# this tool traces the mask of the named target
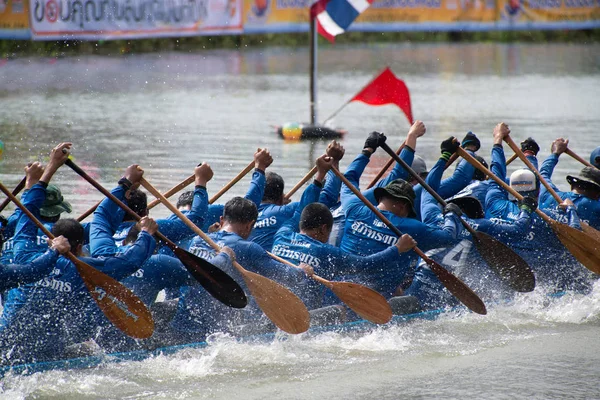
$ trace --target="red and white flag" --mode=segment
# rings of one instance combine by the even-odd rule
[[[358,16],[368,8],[374,0],[319,0],[311,6],[311,11],[310,19],[316,19],[318,33],[331,42],[334,41],[335,36],[345,32],[346,30]]]

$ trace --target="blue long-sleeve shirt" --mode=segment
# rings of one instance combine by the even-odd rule
[[[451,176],[441,181],[436,191],[443,199],[453,196],[466,187],[472,179],[474,171],[474,167],[465,160],[461,160]],[[413,187],[416,195],[415,202],[415,211],[418,219],[423,220],[420,212],[423,189],[421,185],[418,184]],[[468,153],[472,155],[475,154],[471,151],[467,150]]]
[[[404,274],[400,271],[390,271],[400,256],[395,246],[391,246],[381,252],[365,257],[357,256],[343,252],[340,248],[319,241],[299,232],[299,223],[302,210],[300,206],[292,218],[285,223],[277,232],[272,253],[297,265],[302,262],[312,266],[316,274],[329,280],[350,281],[364,284],[390,297]],[[316,308],[339,302],[332,294],[321,285],[311,282],[303,298],[309,308]],[[393,287],[389,288],[391,282]]]
[[[540,174],[554,190],[562,200],[569,199],[573,202],[577,210],[577,213],[580,219],[597,229],[600,229],[600,201],[592,199],[577,193],[560,191],[554,184],[551,179],[553,171],[559,160],[558,154],[551,154],[542,164],[540,170]],[[543,185],[540,189],[539,203],[541,208],[546,209],[556,208],[559,205],[549,191]]]
[[[8,299],[0,323],[0,349],[4,363],[19,362],[54,358],[60,356],[66,345],[88,339],[96,327],[110,323],[96,305],[88,312],[93,301],[75,265],[68,259],[60,256],[50,274],[38,281],[9,291],[13,296]],[[141,232],[136,242],[124,253],[111,257],[89,258],[85,257],[79,258],[84,262],[117,280],[121,279],[137,270],[152,253],[155,247],[155,240],[145,232]],[[15,257],[18,262],[24,262],[38,255],[31,248],[36,239],[37,228],[25,215],[17,225],[15,237]],[[37,217],[47,191],[42,184],[35,184],[22,203]]]

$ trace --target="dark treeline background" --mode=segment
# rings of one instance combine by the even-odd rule
[[[227,48],[243,49],[249,47],[272,46],[308,46],[308,33],[289,34],[240,35],[145,39],[105,41],[41,41],[19,40],[0,40],[0,58],[10,58],[24,56],[56,57],[74,54],[92,54],[111,55],[165,51],[196,51],[204,49]],[[483,32],[384,32],[380,33],[366,32],[348,32],[335,38],[337,44],[385,42],[484,42],[488,41],[499,42],[563,42],[586,43],[600,42],[600,29],[592,30],[562,31],[505,31]],[[319,46],[332,46],[324,39],[319,37]]]

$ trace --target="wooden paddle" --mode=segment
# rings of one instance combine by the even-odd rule
[[[567,154],[584,165],[589,167],[598,168],[586,160],[582,158],[571,150],[572,149],[567,148],[565,152]]]
[[[296,334],[304,332],[309,329],[310,321],[310,316],[306,307],[300,299],[288,289],[272,280],[245,269],[236,261],[233,261],[233,265],[241,274],[257,304],[269,319],[279,328],[287,333]],[[143,177],[141,181],[142,186],[161,201],[164,205],[181,219],[191,229],[215,250],[219,251],[220,247],[208,236],[171,203]]]
[[[506,245],[486,233],[477,231],[470,226],[464,219],[459,218],[463,226],[470,232],[474,243],[479,253],[493,271],[506,283],[515,290],[519,292],[529,292],[534,290],[535,286],[535,277],[529,265],[516,253]],[[391,148],[384,143],[381,147],[394,159],[415,179],[445,208],[447,202],[436,192],[403,160],[393,152]]]
[[[416,245],[413,249],[428,265],[443,285],[459,300],[466,306],[473,311],[479,314],[485,315],[487,313],[485,305],[481,299],[463,282],[436,262],[425,255]],[[336,168],[332,167],[331,169],[342,181],[367,207],[399,237],[403,234],[398,230],[399,229],[388,220],[371,202],[367,200],[361,192],[349,182],[347,178]]]
[[[232,187],[250,172],[250,171],[254,169],[255,162],[253,160],[248,166],[243,169],[240,173],[229,182],[209,200],[209,204],[213,204],[217,200]],[[175,194],[193,182],[195,178],[194,174],[193,174],[164,193],[164,197],[168,198]],[[81,221],[94,212],[101,202],[101,200],[76,219]],[[161,202],[157,199],[148,204],[147,209],[150,210]]]
[[[64,255],[74,264],[88,291],[99,307],[109,320],[119,329],[129,336],[142,339],[152,336],[154,329],[154,324],[151,313],[140,299],[118,281],[80,260],[70,252]],[[53,235],[5,186],[0,183],[0,190],[6,194],[10,200],[26,214],[48,238],[54,239]]]
[[[15,196],[25,187],[26,181],[26,177],[24,177],[19,183],[12,191],[12,195]],[[11,202],[11,198],[7,197],[1,205],[0,203],[0,212],[3,211],[6,206]]]
[[[190,274],[214,297],[218,300],[231,307],[238,308],[242,308],[246,306],[247,300],[242,288],[227,274],[209,262],[179,247],[158,231],[154,235],[169,247],[183,264]],[[87,174],[70,159],[67,159],[66,164],[98,190],[124,210],[133,218],[138,221],[142,218],[121,201]]]
[[[373,187],[381,178],[384,174],[392,165],[395,159],[391,158],[390,158],[386,164],[382,167],[378,173],[372,180],[367,187],[367,189],[369,189]],[[404,142],[398,149],[395,154],[399,155],[405,146]]]
[[[384,324],[390,321],[392,317],[392,311],[391,307],[384,296],[374,290],[363,285],[350,282],[336,281],[330,281],[314,274],[311,278],[327,287],[351,309],[363,318],[377,324]],[[296,265],[274,254],[267,252],[273,259],[292,267],[298,268]]]
[[[298,190],[315,175],[317,171],[317,167],[315,166],[285,195],[284,194],[284,199],[289,200],[293,195]]]
[[[579,262],[596,274],[600,274],[600,257],[597,255],[600,254],[600,244],[589,235],[570,226],[554,220],[537,208],[536,212],[552,229],[562,243]],[[508,192],[512,194],[519,202],[523,198],[520,194],[482,165],[465,151],[459,148],[459,155],[481,171],[485,173]]]
[[[544,178],[515,143],[510,136],[506,136],[504,140],[515,153],[525,164],[538,178],[555,200],[558,204],[562,204],[563,200],[547,181]],[[600,241],[600,231],[599,231],[592,227],[584,221],[580,221],[580,223],[582,230],[592,236],[596,241]]]
[[[518,159],[518,154],[516,153],[514,154],[507,160],[505,165],[507,166],[513,162],[517,157]],[[457,154],[456,152],[455,154]]]

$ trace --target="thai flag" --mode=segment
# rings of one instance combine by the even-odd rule
[[[318,0],[311,8],[311,19],[316,18],[318,32],[332,43],[336,35],[343,33],[361,13],[365,11],[371,4],[375,0]]]

